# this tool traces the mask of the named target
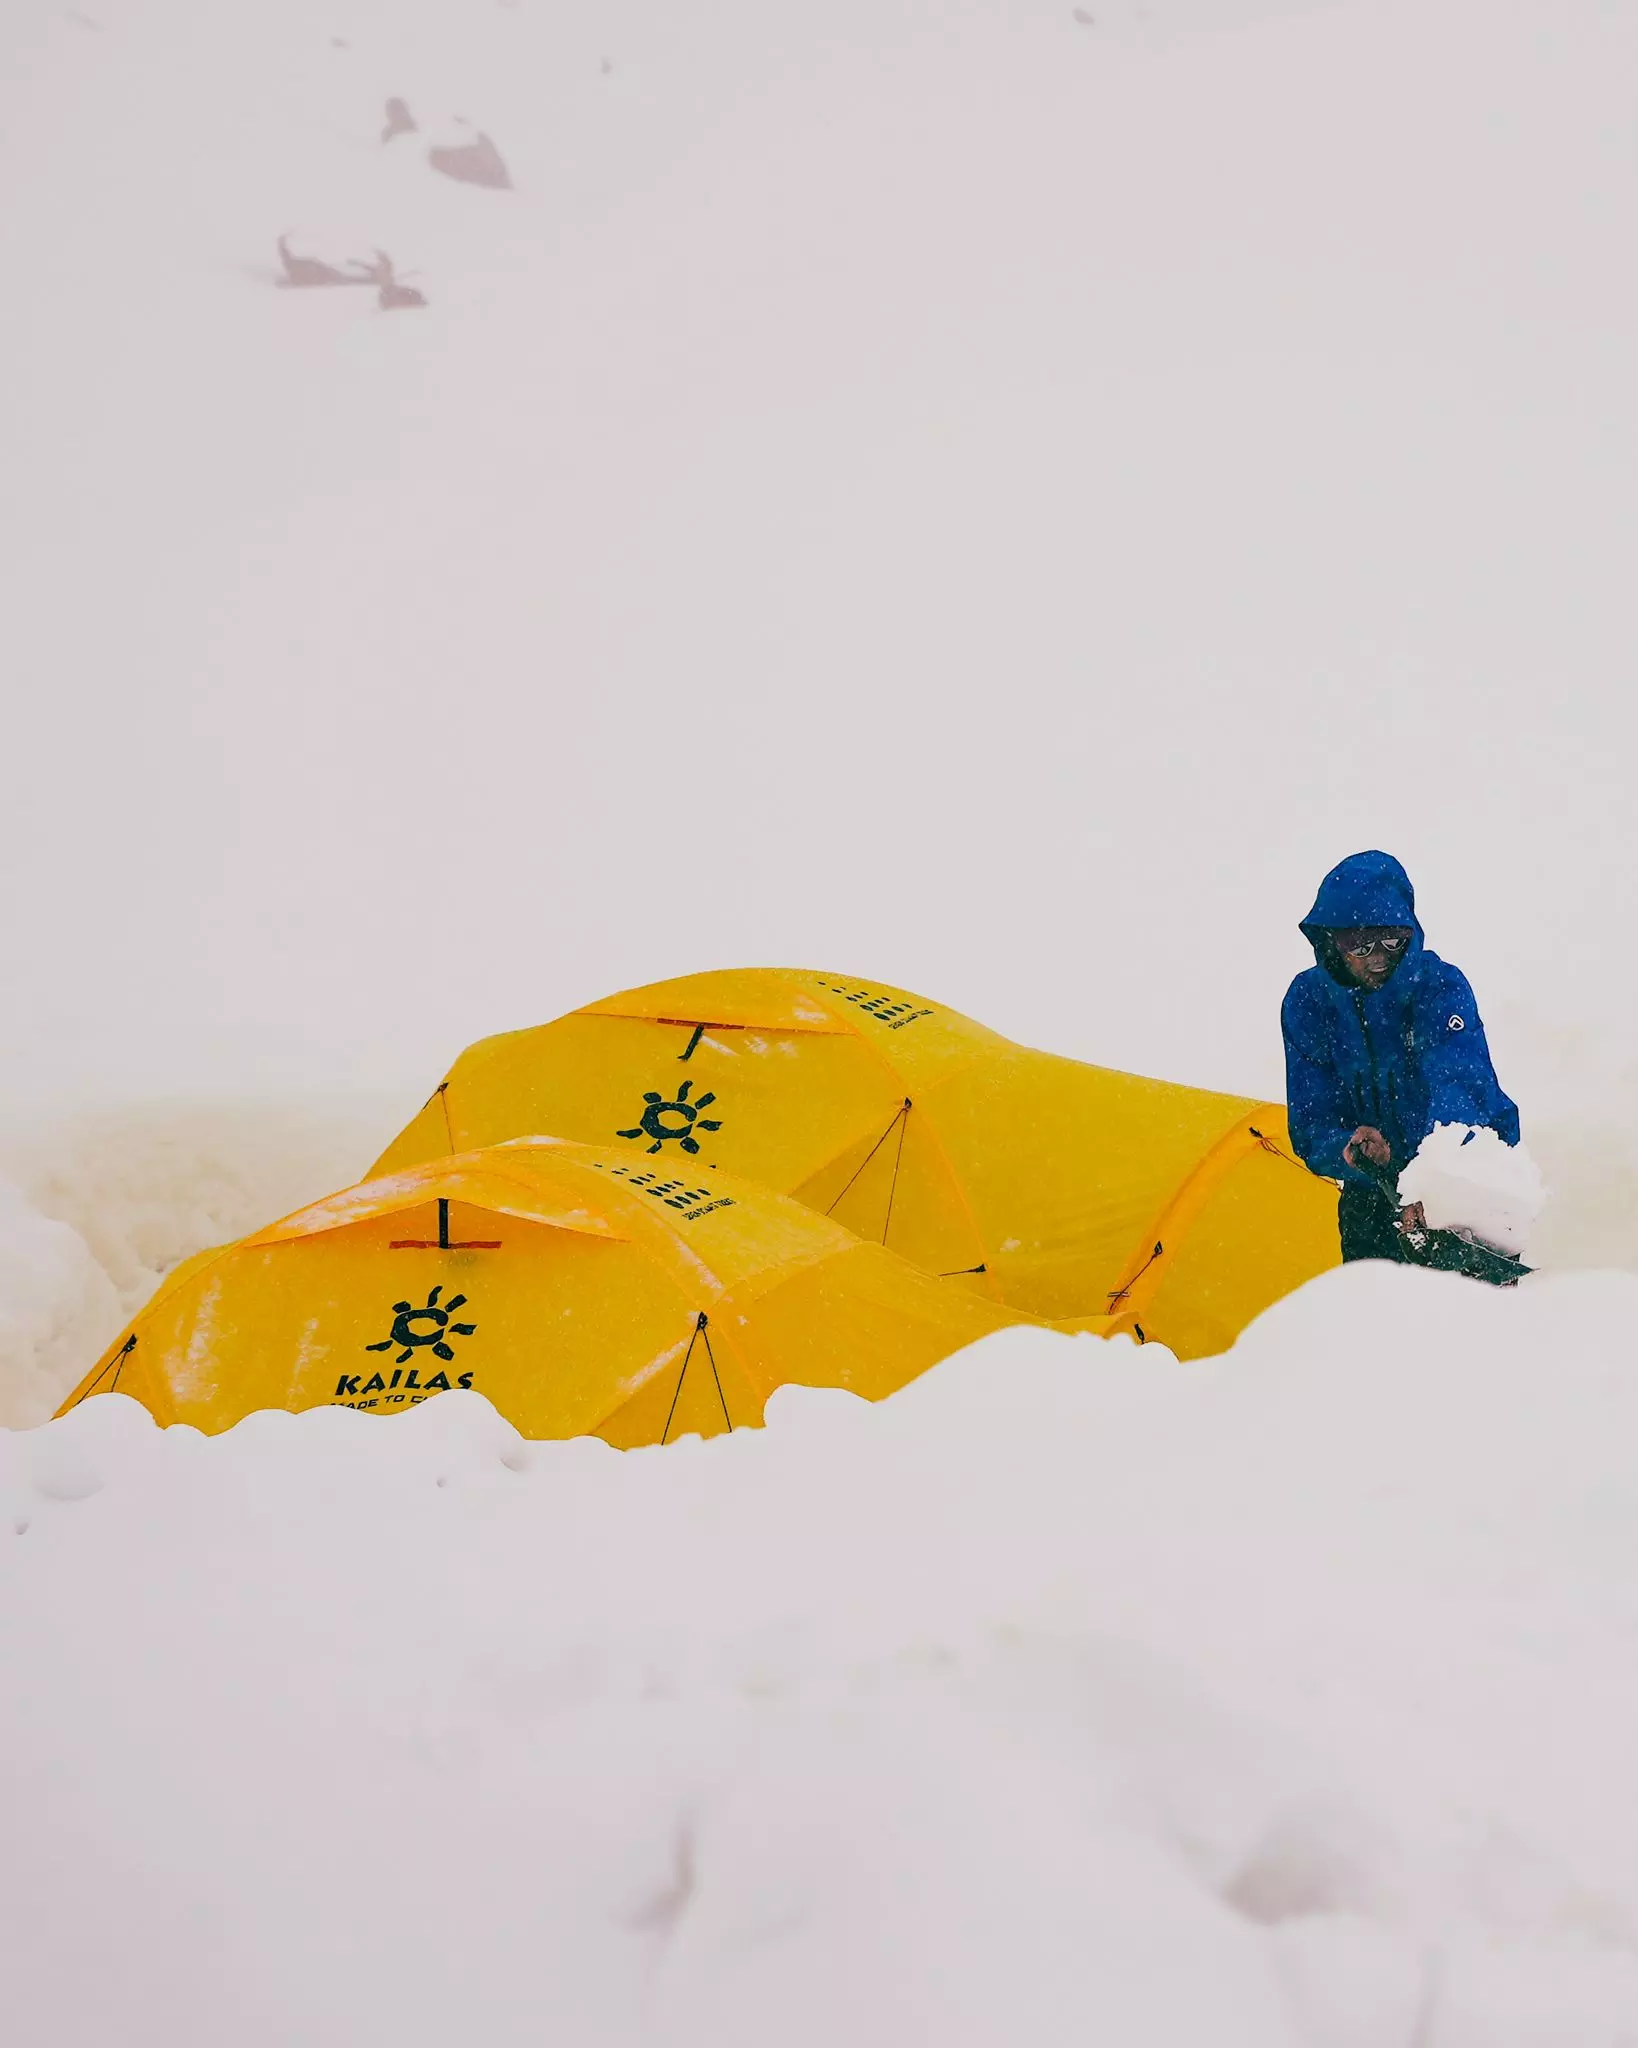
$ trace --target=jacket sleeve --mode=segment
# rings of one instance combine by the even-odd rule
[[[1500,1088],[1471,987],[1460,971],[1446,963],[1436,989],[1437,1003],[1426,1012],[1419,1026],[1427,1044],[1422,1066],[1429,1089],[1430,1123],[1460,1123],[1493,1129],[1511,1146],[1520,1142],[1519,1110]]]
[[[1288,1123],[1294,1148],[1310,1170],[1321,1176],[1354,1184],[1371,1185],[1370,1176],[1349,1165],[1342,1154],[1357,1127],[1350,1115],[1334,1066],[1324,1057],[1322,1034],[1318,1031],[1299,981],[1290,988],[1282,1006],[1281,1019],[1286,1061]]]

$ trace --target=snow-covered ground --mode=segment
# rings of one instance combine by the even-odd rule
[[[1181,1368],[1155,1349],[1012,1332],[947,1363],[881,1407],[800,1389],[775,1396],[767,1431],[622,1455],[594,1442],[524,1444],[477,1396],[448,1396],[387,1424],[339,1410],[258,1417],[218,1439],[160,1431],[117,1395],[0,1443],[0,1970],[10,2039],[69,2044],[600,2044],[1113,2043],[1139,2048],[1623,2048],[1638,2025],[1638,1839],[1626,1790],[1638,1703],[1637,1277],[1581,1275],[1500,1294],[1452,1278],[1353,1268],[1280,1305],[1226,1359]]]

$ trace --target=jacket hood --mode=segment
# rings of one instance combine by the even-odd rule
[[[1424,936],[1415,912],[1414,889],[1402,864],[1390,854],[1374,850],[1353,854],[1333,868],[1322,880],[1312,908],[1299,927],[1314,948],[1317,963],[1336,979],[1348,982],[1329,938],[1330,931],[1369,926],[1409,926],[1413,933],[1406,964],[1423,950]]]

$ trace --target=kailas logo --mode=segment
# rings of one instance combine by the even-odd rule
[[[619,1131],[617,1135],[627,1139],[649,1138],[648,1152],[659,1153],[667,1142],[676,1141],[685,1154],[698,1154],[700,1147],[694,1132],[714,1133],[722,1128],[721,1122],[700,1114],[716,1100],[714,1093],[707,1091],[695,1101],[689,1100],[693,1084],[689,1079],[681,1084],[674,1100],[667,1100],[659,1091],[646,1091],[645,1109],[637,1126]]]
[[[466,1303],[467,1297],[460,1293],[440,1306],[441,1286],[433,1286],[424,1307],[417,1308],[407,1301],[399,1301],[394,1306],[395,1319],[389,1338],[365,1347],[370,1352],[387,1351],[402,1346],[397,1363],[402,1365],[410,1361],[419,1348],[430,1346],[435,1357],[445,1361],[452,1361],[456,1355],[446,1339],[451,1336],[468,1337],[476,1333],[476,1324],[451,1322],[451,1316]]]
[[[1461,1014],[1452,1014],[1447,1021],[1447,1028],[1452,1031],[1460,1031],[1466,1028]]]

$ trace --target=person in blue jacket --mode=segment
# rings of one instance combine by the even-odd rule
[[[1393,1180],[1437,1123],[1493,1128],[1509,1145],[1519,1143],[1519,1110],[1499,1087],[1471,987],[1462,972],[1426,947],[1408,874],[1395,858],[1378,850],[1351,855],[1326,876],[1301,930],[1314,948],[1316,965],[1295,978],[1282,1005],[1290,1131],[1295,1149],[1314,1173],[1340,1181],[1339,1219],[1343,1259],[1404,1259]]]

